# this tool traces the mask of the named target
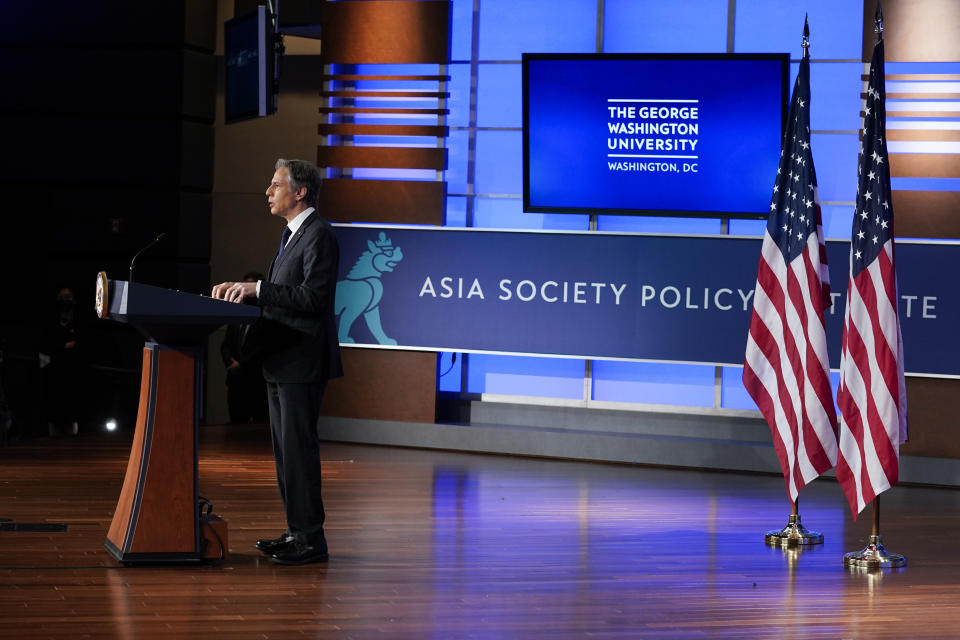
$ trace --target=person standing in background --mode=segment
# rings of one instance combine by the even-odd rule
[[[226,370],[227,397],[230,422],[237,423],[267,420],[268,416],[266,388],[262,370],[262,348],[251,335],[253,323],[229,324],[221,347],[221,354]],[[263,274],[256,272],[249,272],[243,276],[243,282],[254,283],[264,278]]]
[[[78,344],[78,334],[74,294],[71,288],[66,287],[59,290],[57,295],[55,321],[47,327],[46,346],[46,354],[41,354],[41,365],[44,369],[45,394],[48,417],[48,430],[50,436],[68,433],[78,435],[82,376],[82,366]]]

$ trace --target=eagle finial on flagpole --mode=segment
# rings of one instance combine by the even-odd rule
[[[882,1],[878,0],[875,15],[875,32],[877,35],[877,41],[882,40],[884,28],[883,27],[883,15],[881,2]]]

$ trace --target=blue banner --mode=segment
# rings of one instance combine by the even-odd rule
[[[761,243],[760,238],[506,231],[448,228],[335,225],[341,253],[336,309],[341,343],[430,350],[555,355],[574,357],[742,365]],[[896,244],[901,316],[907,373],[946,376],[960,375],[960,350],[954,335],[960,323],[960,298],[949,274],[960,273],[960,242],[925,243],[901,241]],[[847,275],[849,242],[827,242],[834,304],[826,319],[832,368],[838,368]]]

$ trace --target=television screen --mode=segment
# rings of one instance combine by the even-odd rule
[[[224,25],[224,52],[226,65],[225,84],[225,122],[229,123],[269,115],[275,112],[273,54],[273,33],[271,21],[265,7],[261,6],[255,10],[226,21]]]
[[[777,170],[788,99],[789,54],[523,54],[523,133],[524,211],[747,218],[766,218]]]

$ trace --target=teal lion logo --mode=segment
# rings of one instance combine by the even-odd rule
[[[392,272],[403,258],[403,253],[400,247],[394,247],[384,232],[380,232],[376,242],[367,241],[368,249],[361,254],[345,279],[338,281],[336,288],[335,314],[339,316],[338,335],[340,343],[352,343],[356,342],[349,336],[350,329],[362,314],[371,333],[381,345],[398,345],[397,340],[387,336],[382,329],[379,307],[383,294],[382,273]]]

